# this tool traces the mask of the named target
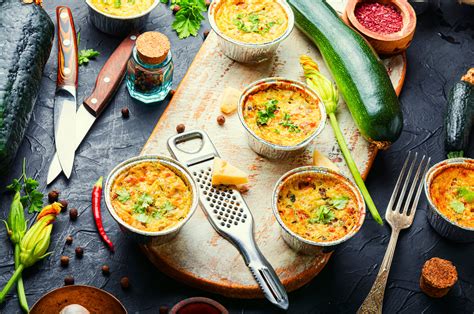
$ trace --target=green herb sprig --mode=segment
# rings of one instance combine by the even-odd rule
[[[277,104],[278,104],[278,100],[274,99],[270,100],[264,104],[265,108],[264,110],[261,110],[257,112],[257,124],[260,125],[267,125],[270,119],[275,117],[274,112],[278,109]]]
[[[177,32],[179,38],[182,39],[186,38],[190,36],[196,36],[201,26],[201,22],[205,19],[201,12],[207,11],[207,7],[204,0],[171,0],[171,4],[174,6],[179,6],[179,9],[175,16],[175,20],[172,24],[172,28]],[[162,3],[167,3],[167,1],[162,0]]]
[[[285,113],[283,119],[279,124],[283,126],[284,127],[288,128],[289,132],[292,133],[300,133],[301,131],[301,129],[291,121],[291,115],[287,113]]]
[[[84,49],[79,51],[78,56],[78,64],[79,66],[88,64],[91,59],[95,59],[96,57],[100,55],[100,52],[93,49]],[[77,35],[77,45],[79,48],[81,34],[80,31]]]
[[[37,190],[39,185],[38,181],[26,175],[26,160],[24,158],[22,168],[22,173],[20,177],[13,180],[11,184],[6,187],[7,190],[15,193],[22,192],[25,194],[19,198],[24,208],[28,208],[28,213],[39,212],[43,205],[43,200],[44,194]]]

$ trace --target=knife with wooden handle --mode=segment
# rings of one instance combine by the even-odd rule
[[[74,151],[78,148],[92,126],[96,120],[106,107],[123,79],[127,64],[132,52],[137,36],[138,35],[130,35],[125,38],[108,59],[99,73],[96,82],[95,86],[90,96],[85,99],[83,103],[78,109],[76,115],[76,140],[74,144]],[[55,154],[51,162],[48,173],[47,184],[50,184],[61,172],[61,165],[57,154]]]
[[[58,33],[58,56],[57,83],[54,106],[54,125],[55,145],[61,168],[68,179],[73,169],[75,146],[75,125],[77,104],[76,99],[76,92],[78,80],[78,63],[76,34],[71,10],[67,7],[59,5],[56,9]]]

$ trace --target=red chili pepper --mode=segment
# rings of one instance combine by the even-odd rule
[[[94,186],[92,192],[92,209],[94,217],[95,222],[99,233],[102,239],[109,247],[112,252],[114,251],[114,246],[112,242],[108,237],[103,227],[101,215],[101,205],[102,187],[103,176],[102,178],[101,176]]]

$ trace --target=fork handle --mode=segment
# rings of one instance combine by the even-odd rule
[[[368,295],[356,313],[360,314],[365,313],[375,314],[382,313],[383,302],[385,289],[393,258],[400,230],[401,229],[392,229],[392,231],[389,243],[378,273],[374,283]]]

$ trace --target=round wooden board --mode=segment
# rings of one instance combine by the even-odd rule
[[[287,171],[299,166],[311,164],[313,148],[319,150],[338,165],[343,173],[350,176],[339,149],[332,130],[329,124],[307,151],[299,157],[282,161],[270,161],[257,155],[248,148],[243,129],[236,114],[227,117],[226,124],[222,127],[217,125],[216,118],[220,113],[219,102],[223,89],[227,86],[242,89],[254,80],[270,76],[283,76],[304,81],[298,60],[301,54],[307,54],[317,61],[325,75],[330,76],[316,48],[299,30],[295,29],[287,40],[283,42],[273,60],[257,65],[244,65],[233,61],[222,55],[217,45],[217,36],[211,32],[196,57],[144,148],[142,154],[167,154],[166,140],[175,133],[176,124],[184,123],[187,129],[203,129],[208,133],[223,158],[250,173],[250,191],[243,195],[255,218],[255,238],[260,249],[272,265],[287,290],[292,291],[306,284],[320,272],[330,258],[330,254],[311,256],[297,254],[286,245],[280,235],[279,227],[273,216],[270,204],[273,186],[279,177]],[[214,231],[201,209],[199,209],[173,241],[160,246],[142,246],[143,250],[148,257],[161,271],[178,280],[195,287],[230,297],[243,298],[257,298],[263,295],[239,253],[233,246]],[[362,175],[366,177],[377,152],[376,148],[363,139],[357,129],[345,104],[341,101],[338,113],[338,119],[346,139]],[[405,76],[406,62],[404,54],[383,60],[398,94],[401,90]],[[339,12],[343,2],[335,0],[334,6]]]

